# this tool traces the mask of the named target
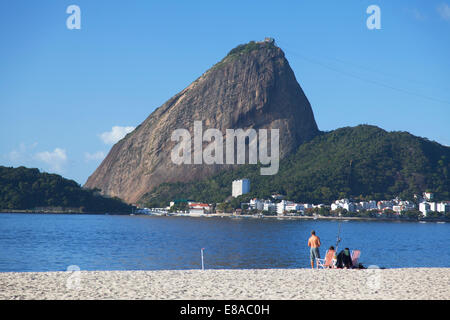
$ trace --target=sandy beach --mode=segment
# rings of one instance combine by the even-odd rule
[[[450,268],[410,268],[401,269],[331,270],[290,269],[209,270],[133,271],[105,271],[0,273],[0,299],[195,299],[245,299],[387,299],[450,299]]]

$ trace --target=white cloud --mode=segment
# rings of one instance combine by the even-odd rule
[[[24,143],[21,143],[17,149],[15,149],[8,153],[7,157],[9,161],[15,164],[20,163],[26,162],[29,158],[29,152],[31,152],[37,145],[36,141],[34,144],[28,145]]]
[[[135,129],[135,127],[129,126],[125,127],[117,126],[113,126],[111,131],[108,131],[100,134],[100,137],[102,141],[106,144],[114,144],[123,138],[127,134],[131,132]]]
[[[12,150],[8,155],[9,160],[13,162],[21,161],[20,160],[22,156],[23,152],[19,149],[20,150]]]
[[[450,21],[450,6],[444,2],[437,7],[437,10],[442,19],[449,21]]]
[[[63,167],[67,161],[67,157],[66,152],[64,149],[59,148],[55,148],[52,152],[47,151],[41,152],[35,154],[35,158],[40,161],[47,163],[52,171],[59,173],[63,172]]]
[[[94,153],[85,152],[85,160],[86,162],[91,161],[99,161],[104,159],[105,157],[105,153],[103,151],[99,151]]]

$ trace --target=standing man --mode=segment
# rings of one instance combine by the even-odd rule
[[[320,258],[319,248],[321,244],[320,242],[320,238],[319,237],[315,235],[315,230],[311,231],[311,236],[308,241],[308,245],[311,249],[310,250],[311,268],[314,268],[314,261],[316,261],[316,265],[318,269],[318,263],[317,259]]]

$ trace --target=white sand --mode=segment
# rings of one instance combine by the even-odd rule
[[[0,273],[0,299],[259,299],[445,299],[450,300],[450,268],[411,268],[409,269],[362,270],[321,270],[299,269],[270,269],[224,270],[146,271],[82,271],[78,273],[60,272],[18,273]],[[78,277],[79,282],[71,281]]]

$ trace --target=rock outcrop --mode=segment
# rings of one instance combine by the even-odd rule
[[[103,194],[118,197],[130,203],[137,202],[142,195],[164,182],[190,181],[203,178],[229,167],[229,165],[184,164],[176,165],[171,160],[171,151],[176,143],[170,140],[173,130],[184,128],[192,132],[194,121],[202,121],[204,130],[214,127],[224,133],[226,129],[248,128],[261,129],[279,129],[280,140],[280,156],[283,157],[295,150],[300,144],[313,138],[319,132],[309,103],[281,49],[270,42],[252,42],[236,47],[224,58],[186,88],[155,110],[143,123],[112,147],[111,151],[85,184],[86,188],[99,188]]]

